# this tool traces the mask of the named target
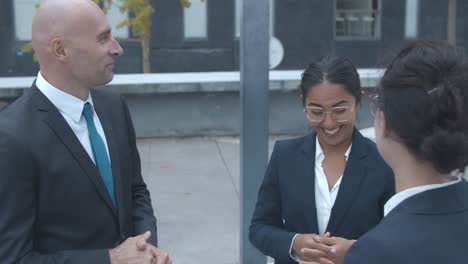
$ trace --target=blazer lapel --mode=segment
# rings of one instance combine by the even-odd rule
[[[118,148],[112,127],[112,116],[110,111],[106,111],[101,99],[96,93],[92,93],[94,103],[95,110],[98,116],[104,131],[108,146],[111,164],[112,174],[114,181],[115,196],[116,200],[117,208],[119,216],[119,222],[121,225],[124,221],[124,210],[119,210],[119,205],[122,201],[122,187],[121,178],[120,161]]]
[[[363,180],[367,174],[367,165],[365,161],[367,154],[367,152],[362,141],[363,137],[356,128],[353,133],[353,143],[349,158],[348,159],[342,180],[336,200],[332,209],[328,225],[326,230],[330,232],[333,235],[341,224],[343,219],[359,191]]]
[[[75,159],[95,186],[97,191],[113,213],[117,213],[113,207],[112,202],[105,186],[100,176],[97,168],[90,158],[89,156],[72,130],[63,117],[55,107],[39,90],[34,83],[31,89],[32,97],[39,112],[43,112],[43,120],[57,136],[59,138]]]
[[[316,206],[315,199],[315,153],[316,149],[315,142],[316,134],[314,133],[305,138],[304,143],[301,150],[302,154],[302,158],[301,163],[303,167],[299,172],[304,171],[305,173],[302,179],[298,186],[300,191],[298,194],[301,198],[303,202],[303,212],[306,225],[306,229],[308,232],[318,234],[318,226]]]

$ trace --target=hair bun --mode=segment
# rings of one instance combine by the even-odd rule
[[[436,128],[431,135],[424,138],[421,143],[420,152],[424,159],[432,163],[437,170],[442,173],[449,173],[452,171],[457,169],[463,171],[468,161],[468,138],[466,134],[458,131],[451,131],[440,128]]]

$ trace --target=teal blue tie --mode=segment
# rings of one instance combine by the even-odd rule
[[[93,109],[91,104],[88,101],[84,106],[83,110],[83,114],[86,120],[91,144],[96,165],[104,183],[112,200],[114,207],[116,207],[113,178],[109,159],[107,153],[105,145],[102,139],[98,133],[93,119]]]

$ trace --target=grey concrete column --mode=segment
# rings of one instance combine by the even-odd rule
[[[240,233],[240,264],[259,264],[266,263],[266,258],[250,244],[248,237],[248,231],[251,218],[257,198],[257,194],[268,160],[268,140],[269,76],[269,0],[242,0],[241,20],[240,55],[241,88],[240,93],[241,117],[240,146],[240,190],[241,194],[240,219],[241,226]]]

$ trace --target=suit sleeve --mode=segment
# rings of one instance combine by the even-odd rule
[[[36,211],[35,166],[32,156],[23,146],[16,141],[14,137],[6,133],[0,132],[0,257],[1,263],[36,264],[56,263],[57,264],[110,263],[108,249],[96,250],[70,251],[63,251],[47,255],[40,254],[34,251],[34,227]]]
[[[344,260],[344,264],[352,264],[375,263],[383,264],[390,263],[403,263],[397,261],[393,258],[392,254],[386,254],[385,250],[392,247],[383,243],[377,239],[372,239],[366,236],[357,240],[349,250],[345,256]]]
[[[292,261],[289,252],[292,240],[295,234],[285,230],[283,224],[282,215],[280,187],[278,181],[279,144],[276,143],[261,186],[258,193],[258,198],[251,222],[249,233],[249,238],[252,244],[264,254],[273,257],[277,261],[281,263],[288,263]]]
[[[128,130],[132,161],[133,165],[132,186],[132,216],[135,234],[135,235],[139,235],[147,231],[151,231],[151,235],[149,242],[155,246],[158,246],[157,231],[157,221],[154,215],[150,195],[141,173],[141,165],[139,153],[136,144],[136,139],[133,124],[128,107],[124,99],[121,97],[123,103]]]

